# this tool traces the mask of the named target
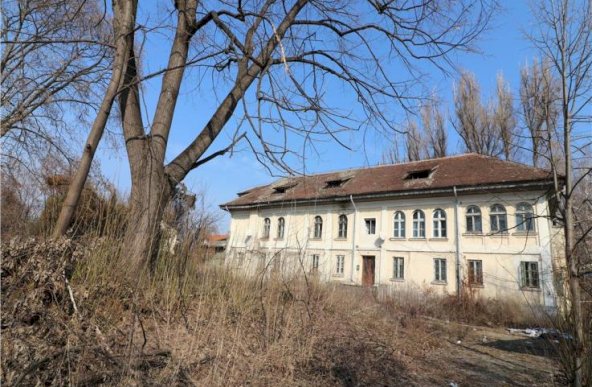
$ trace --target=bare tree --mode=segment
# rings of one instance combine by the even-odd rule
[[[18,161],[32,171],[39,168],[39,159],[52,154],[67,161],[71,160],[70,147],[88,115],[94,113],[98,96],[102,92],[111,57],[107,21],[100,2],[93,0],[76,1],[72,0],[30,0],[26,1],[2,1],[2,23],[0,38],[3,47],[0,62],[2,94],[0,98],[2,153],[4,167]]]
[[[406,126],[406,133],[405,137],[406,141],[406,153],[408,161],[418,161],[426,158],[424,141],[419,131],[418,126],[416,122],[410,119]]]
[[[559,86],[550,69],[551,63],[548,61],[536,61],[530,66],[524,66],[521,70],[520,99],[523,121],[528,131],[528,136],[531,140],[532,154],[532,164],[539,167],[541,158],[548,160],[547,165],[552,162],[550,152],[553,145],[551,141],[556,131],[559,109],[560,93]]]
[[[515,137],[516,122],[513,105],[513,97],[509,86],[502,75],[500,73],[497,77],[497,104],[493,116],[493,125],[495,132],[499,133],[501,140],[503,149],[503,153],[506,160],[510,160],[513,156],[515,149],[514,143]]]
[[[570,318],[575,334],[574,361],[573,368],[569,370],[573,378],[572,383],[576,386],[582,386],[592,381],[590,338],[590,322],[585,323],[582,307],[580,261],[577,254],[579,244],[586,240],[592,229],[580,230],[580,234],[576,241],[577,230],[574,215],[575,193],[579,184],[587,179],[592,170],[589,166],[580,171],[578,178],[574,182],[573,156],[579,154],[587,154],[582,150],[590,146],[591,136],[589,130],[589,124],[592,119],[585,110],[592,100],[592,2],[588,0],[576,1],[563,0],[558,2],[537,1],[532,8],[540,30],[530,35],[531,41],[537,46],[544,58],[550,61],[554,73],[560,84],[561,127],[564,149],[565,184],[562,193],[562,187],[557,184],[555,188],[557,195],[563,195],[563,219],[565,239],[565,256],[567,264],[570,295]],[[584,133],[579,135],[576,130],[578,123],[584,123]]]
[[[445,157],[447,154],[447,144],[448,140],[447,133],[445,126],[445,119],[439,105],[439,99],[432,97],[427,104],[424,105],[421,110],[421,118],[423,129],[427,143],[426,145],[425,143],[427,156],[432,158]]]
[[[499,156],[502,151],[501,139],[496,131],[491,118],[494,109],[492,106],[486,107],[482,105],[480,87],[474,75],[469,72],[463,71],[459,80],[456,84],[453,92],[454,98],[455,118],[451,122],[463,141],[466,151],[495,156]]]
[[[460,1],[452,3],[429,0],[353,3],[348,0],[322,1],[298,0],[239,2],[233,6],[223,2],[203,3],[192,0],[177,0],[172,13],[175,23],[168,66],[157,74],[141,75],[133,42],[125,41],[128,58],[123,86],[119,100],[124,134],[132,178],[130,205],[134,226],[128,229],[129,256],[135,265],[146,268],[145,261],[154,263],[159,239],[159,226],[165,206],[188,173],[215,156],[225,154],[240,140],[244,140],[258,159],[290,171],[289,159],[302,153],[287,146],[288,138],[301,137],[303,144],[314,146],[314,141],[322,136],[328,136],[345,145],[339,137],[340,132],[367,127],[392,128],[392,121],[383,107],[394,102],[407,108],[414,101],[410,86],[418,75],[417,61],[425,61],[441,68],[449,64],[449,55],[452,51],[470,48],[470,44],[487,25],[492,9],[489,2]],[[197,129],[193,141],[167,164],[165,160],[174,112],[186,69],[189,65],[197,66],[222,80],[227,79],[224,95],[205,126]],[[149,129],[144,126],[139,86],[143,79],[162,74],[162,87]],[[328,84],[348,87],[353,92],[358,114],[352,114],[339,106],[332,106],[326,92],[333,89]],[[206,156],[207,151],[233,116],[242,117],[235,129],[230,146]],[[283,134],[278,142],[268,134],[274,130]],[[126,5],[129,1],[115,1],[114,9]],[[399,64],[399,71],[391,71],[388,67]],[[114,13],[115,25],[122,14]],[[66,216],[60,226],[68,223]]]

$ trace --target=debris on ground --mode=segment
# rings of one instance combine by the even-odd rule
[[[563,332],[553,328],[528,328],[524,329],[508,328],[508,332],[512,335],[518,335],[525,336],[531,338],[542,338],[554,340],[562,339],[565,340],[573,340],[573,336],[571,334]]]

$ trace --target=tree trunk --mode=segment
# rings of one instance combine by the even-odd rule
[[[100,142],[124,74],[128,60],[129,47],[133,47],[133,36],[132,32],[134,27],[137,5],[136,1],[128,1],[121,4],[114,3],[114,28],[116,32],[116,49],[113,67],[112,76],[104,96],[98,113],[87,139],[81,158],[79,166],[69,185],[68,191],[53,232],[53,237],[58,238],[66,233],[71,224],[92,164],[96,150]]]
[[[125,251],[134,273],[139,273],[143,270],[154,270],[158,255],[161,238],[161,224],[165,207],[172,196],[173,190],[165,174],[163,165],[152,159],[152,143],[145,139],[142,153],[136,152],[128,156],[135,159],[132,164],[132,189],[130,197],[130,206],[129,221],[125,237]]]

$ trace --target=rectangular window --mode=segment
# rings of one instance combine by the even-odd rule
[[[368,218],[370,219],[365,219],[365,224],[367,232],[367,234],[372,235],[376,233],[376,219],[374,218]]]
[[[393,260],[393,279],[404,279],[404,258],[402,257],[394,257]]]
[[[525,288],[540,288],[538,267],[538,262],[534,262],[522,261],[520,266],[521,274],[521,286]]]
[[[345,275],[344,274],[344,266],[345,256],[343,255],[337,255],[336,258],[336,269],[335,274],[341,276]]]
[[[438,282],[445,282],[447,281],[446,260],[447,259],[439,258],[435,258],[434,261],[435,277],[435,281]]]
[[[317,254],[313,254],[312,257],[312,264],[311,271],[313,272],[317,272],[319,267],[319,255]]]
[[[482,262],[481,260],[468,260],[468,281],[469,285],[483,285],[483,281]]]

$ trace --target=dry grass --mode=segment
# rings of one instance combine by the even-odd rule
[[[7,384],[136,385],[404,385],[444,384],[448,380],[466,380],[459,370],[431,366],[442,360],[459,337],[468,337],[473,333],[460,325],[441,326],[423,318],[423,314],[449,318],[443,312],[451,307],[444,300],[418,293],[386,298],[371,290],[318,283],[311,279],[265,275],[248,279],[228,270],[179,255],[163,256],[154,274],[149,276],[126,271],[125,250],[111,239],[95,239],[90,243],[66,241],[54,243],[29,242],[3,249],[2,378]],[[73,292],[71,299],[64,278],[64,272]]]

